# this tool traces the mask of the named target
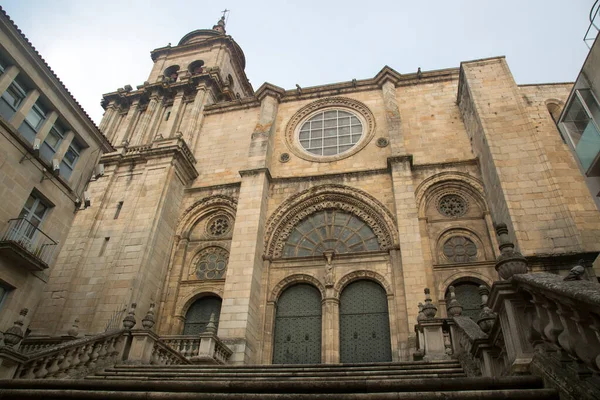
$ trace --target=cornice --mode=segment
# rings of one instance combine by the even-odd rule
[[[103,155],[100,162],[106,165],[143,162],[151,159],[166,158],[170,157],[177,161],[188,182],[192,181],[199,175],[195,167],[196,161],[193,155],[183,139],[176,137],[156,140],[150,144],[128,147],[124,147],[117,151]]]

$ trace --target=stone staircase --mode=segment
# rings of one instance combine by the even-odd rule
[[[285,400],[316,399],[320,400],[435,399],[558,399],[558,393],[552,389],[544,389],[541,379],[530,376],[519,376],[497,378],[467,377],[457,360],[444,361],[330,365],[208,366],[181,365],[177,366],[119,365],[109,368],[80,380],[32,380],[18,379],[0,382],[0,399],[173,399]]]

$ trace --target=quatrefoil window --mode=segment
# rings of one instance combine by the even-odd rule
[[[225,249],[218,247],[210,247],[203,250],[196,264],[196,275],[199,280],[207,280],[224,279],[228,261],[229,253]]]
[[[469,238],[462,236],[453,236],[444,243],[443,250],[444,256],[450,261],[455,263],[475,261],[477,260],[477,248],[474,242]]]

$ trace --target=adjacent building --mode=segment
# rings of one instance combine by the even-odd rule
[[[32,313],[40,301],[49,276],[61,250],[67,244],[67,235],[77,213],[90,204],[84,193],[96,170],[96,165],[102,154],[113,150],[107,139],[95,125],[33,46],[4,12],[0,11],[0,117],[0,331],[12,326],[21,309],[26,308]]]

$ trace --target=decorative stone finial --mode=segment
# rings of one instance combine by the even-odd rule
[[[455,289],[454,285],[449,287],[450,296],[450,300],[447,306],[447,310],[449,315],[452,317],[461,316],[462,314],[463,307],[462,306],[456,298]]]
[[[225,26],[225,12],[228,11],[230,10],[226,10],[226,11],[224,11],[224,14],[217,23],[218,24],[214,25],[212,29],[221,33],[224,34],[226,33]]]
[[[24,336],[22,327],[24,324],[24,320],[28,312],[28,308],[24,308],[20,311],[19,316],[12,327],[8,329],[4,332],[4,341],[5,345],[12,347],[18,345]]]
[[[73,322],[72,326],[67,332],[68,335],[73,337],[77,337],[79,333],[79,327],[78,325],[80,321],[78,318],[75,318],[74,322]]]
[[[217,328],[215,322],[215,317],[214,313],[211,313],[209,321],[205,329],[205,333],[216,334],[217,332]]]
[[[584,260],[579,260],[579,265],[577,265],[571,269],[568,275],[564,278],[562,279],[565,281],[569,281],[582,280],[585,272],[585,269],[583,265],[584,264]]]
[[[420,322],[426,319],[426,317],[424,313],[423,312],[423,307],[424,307],[422,303],[420,302],[418,303],[418,307],[419,313],[418,311],[417,321]]]
[[[423,307],[423,312],[426,318],[430,319],[434,318],[437,312],[437,308],[432,302],[430,295],[430,289],[425,287],[424,292],[426,296],[425,303]]]
[[[125,329],[130,330],[136,325],[135,313],[135,309],[137,305],[136,303],[132,303],[131,306],[130,311],[129,311],[127,316],[123,319],[123,325]]]
[[[154,302],[150,304],[150,307],[146,315],[143,319],[142,321],[142,325],[144,329],[149,330],[153,327],[155,323],[154,314],[155,303]]]
[[[487,304],[489,292],[488,288],[484,285],[480,285],[478,291],[481,297],[482,301],[481,308],[482,310],[477,321],[477,323],[484,333],[489,333],[494,324],[496,318],[496,314],[491,311]]]
[[[499,242],[499,247],[501,254],[497,259],[495,268],[502,279],[509,280],[514,274],[523,274],[527,273],[527,261],[523,255],[514,249],[514,244],[508,239],[508,230],[507,225],[503,223],[499,223],[495,227]]]

